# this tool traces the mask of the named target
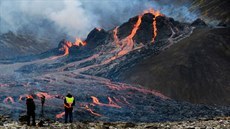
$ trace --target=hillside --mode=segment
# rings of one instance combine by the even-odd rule
[[[218,20],[225,23],[230,23],[230,13],[229,9],[230,3],[229,1],[217,0],[193,0],[192,3],[192,5],[190,9],[193,11],[201,13],[201,14],[204,18],[208,18],[213,20]],[[209,21],[212,22],[211,20]]]
[[[38,54],[46,51],[54,47],[50,42],[50,40],[45,38],[37,38],[37,37],[33,35],[23,34],[16,34],[12,32],[7,32],[9,33],[1,34],[0,37],[0,59],[14,58],[16,57],[32,55]]]
[[[120,79],[128,83],[139,84],[143,86],[148,88],[157,90],[166,95],[177,100],[181,100],[188,101],[194,103],[218,104],[225,105],[230,105],[230,75],[230,70],[229,66],[230,62],[230,43],[229,45],[230,37],[229,38],[230,32],[229,28],[217,28],[215,29],[205,28],[203,29],[196,29],[191,36],[179,42],[163,52],[156,56],[152,56],[144,60],[140,63],[120,74]]]

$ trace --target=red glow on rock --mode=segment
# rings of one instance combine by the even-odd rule
[[[9,103],[7,102],[15,103],[14,99],[11,97],[9,96],[2,101],[5,103]]]
[[[65,112],[63,112],[56,115],[57,120],[58,119],[63,118],[63,117],[65,114]]]
[[[76,38],[75,44],[74,42],[73,45],[78,46],[85,46],[86,44],[86,42],[81,40],[80,38]]]
[[[55,97],[51,95],[50,95],[47,93],[42,92],[38,92],[36,95],[40,98],[44,96],[45,96],[46,99],[50,99]]]
[[[85,105],[85,109],[91,113],[92,114],[96,116],[103,116],[101,114],[95,113],[91,108],[90,109],[88,105]]]
[[[105,106],[117,108],[121,108],[122,107],[118,105],[109,97],[108,96],[109,104],[101,103],[98,98],[97,98],[93,96],[91,96],[92,99],[94,104],[101,106]]]
[[[120,46],[119,39],[117,35],[118,31],[118,27],[116,27],[113,31],[113,37],[115,42],[117,46]]]

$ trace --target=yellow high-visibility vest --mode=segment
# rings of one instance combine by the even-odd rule
[[[66,97],[66,101],[68,104],[72,104],[74,101],[74,97],[68,98],[70,97]]]

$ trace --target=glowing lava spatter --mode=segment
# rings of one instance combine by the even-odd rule
[[[73,46],[79,46],[77,47],[81,46],[85,46],[87,43],[86,42],[81,40],[80,38],[76,38],[76,41],[73,43],[69,41],[64,41],[64,43],[62,47],[63,48],[58,49],[65,52],[64,53],[63,56],[65,56],[69,54],[69,49]]]
[[[86,42],[81,40],[82,39],[76,38],[76,40],[74,44],[72,45],[77,46],[85,46],[86,44]]]

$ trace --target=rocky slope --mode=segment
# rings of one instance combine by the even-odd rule
[[[230,70],[228,66],[230,65],[229,58],[230,60],[230,43],[229,45],[230,37],[229,38],[230,33],[229,28],[218,28],[214,29],[206,28],[204,29],[196,29],[191,36],[179,42],[163,52],[156,56],[153,56],[144,60],[140,63],[132,68],[129,69],[125,72],[119,74],[119,78],[124,81],[129,83],[138,84],[149,88],[158,90],[163,93],[175,99],[179,100],[183,100],[195,103],[219,104],[226,105],[230,104],[230,98],[229,94],[230,90],[230,84],[229,79]]]
[[[44,52],[48,50],[53,47],[51,44],[50,44],[48,39],[41,39],[43,38],[38,39],[34,36],[25,34],[27,35],[22,34],[21,36],[19,33],[19,35],[12,32],[7,32],[9,33],[1,34],[0,37],[0,49],[1,47],[0,55],[0,59],[2,59],[13,58],[22,56],[33,55]]]

